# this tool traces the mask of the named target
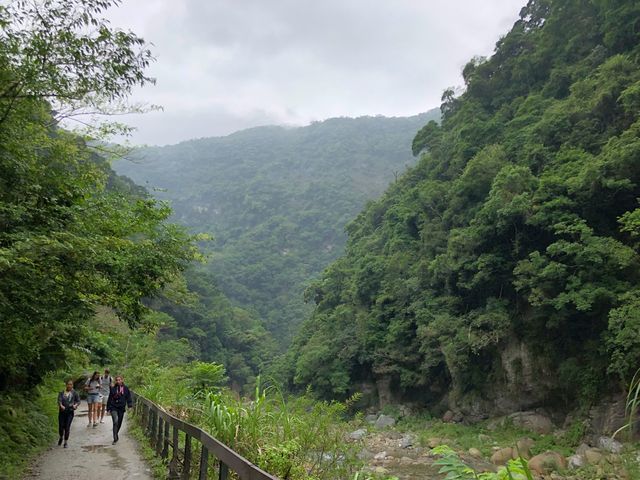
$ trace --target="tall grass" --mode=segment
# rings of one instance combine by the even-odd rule
[[[261,468],[283,479],[298,480],[332,480],[340,478],[351,478],[362,466],[362,462],[357,459],[358,445],[344,441],[351,428],[345,419],[348,407],[355,397],[348,402],[318,402],[309,394],[287,398],[276,386],[264,386],[258,376],[252,398],[240,398],[227,389],[216,387],[202,389],[190,384],[188,371],[168,368],[157,372],[147,385],[140,389],[142,394],[185,419],[199,426]]]

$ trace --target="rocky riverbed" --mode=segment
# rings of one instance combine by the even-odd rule
[[[449,445],[454,449],[462,461],[478,472],[494,472],[511,459],[521,456],[527,459],[535,479],[552,480],[564,479],[569,480],[640,480],[640,453],[637,449],[638,445],[626,445],[605,436],[585,440],[569,452],[566,447],[555,451],[551,447],[565,432],[555,428],[550,420],[541,415],[528,412],[520,412],[511,419],[497,419],[486,424],[486,428],[455,426],[451,433],[459,432],[468,427],[469,433],[462,444],[455,438],[436,436],[451,427],[441,422],[426,424],[424,429],[409,429],[406,424],[397,426],[394,418],[386,415],[368,416],[363,427],[350,433],[350,441],[361,443],[360,457],[367,465],[367,469],[381,478],[396,477],[401,480],[442,480],[445,474],[438,474],[439,467],[433,463],[440,457],[432,450],[441,445]],[[514,418],[520,428],[509,431],[516,435],[511,438],[499,429],[512,428]],[[522,435],[523,429],[530,431],[531,437]],[[470,446],[469,438],[473,439],[477,446]]]

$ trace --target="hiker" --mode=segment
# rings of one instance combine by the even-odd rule
[[[69,379],[66,383],[66,389],[58,393],[58,401],[59,413],[58,417],[59,435],[58,446],[60,446],[64,440],[64,448],[67,448],[67,443],[69,438],[71,425],[74,417],[74,413],[80,402],[80,398],[77,392],[73,388],[73,382]]]
[[[109,375],[110,371],[107,367],[104,371],[104,375],[101,375],[99,379],[100,381],[100,393],[101,397],[100,399],[101,405],[98,407],[99,411],[100,423],[104,423],[104,420],[103,420],[107,405],[110,389],[113,385],[113,378]]]
[[[131,394],[127,386],[124,385],[123,378],[120,374],[115,377],[115,385],[111,387],[107,405],[107,411],[111,414],[113,422],[113,444],[116,444],[119,438],[118,434],[123,422],[124,415],[127,407],[131,408],[133,405]]]
[[[101,406],[100,399],[100,376],[98,371],[94,371],[93,375],[86,381],[84,389],[87,393],[88,415],[88,428],[93,424],[94,429],[98,424],[98,410]]]

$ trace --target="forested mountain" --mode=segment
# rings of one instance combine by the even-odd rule
[[[530,0],[510,32],[498,42],[492,58],[471,60],[462,71],[466,88],[459,97],[450,89],[443,95],[443,123],[428,122],[413,139],[414,154],[420,154],[419,163],[391,185],[381,199],[370,203],[347,228],[349,238],[345,255],[331,265],[307,292],[317,305],[290,354],[292,380],[299,386],[310,384],[325,396],[344,395],[360,382],[376,382],[382,400],[416,400],[425,405],[440,402],[473,416],[544,405],[568,409],[614,390],[640,366],[640,209],[640,28],[640,3],[630,0]]]
[[[175,212],[174,219],[195,231],[212,233],[214,240],[203,247],[213,253],[206,270],[215,278],[220,289],[236,304],[253,311],[282,346],[287,345],[298,324],[309,310],[302,297],[304,285],[342,252],[345,239],[344,226],[369,200],[376,197],[410,164],[415,162],[411,154],[411,139],[425,122],[440,117],[437,110],[426,114],[405,118],[365,117],[355,119],[337,118],[298,128],[262,127],[246,130],[224,137],[194,140],[167,147],[150,147],[134,152],[131,161],[120,161],[114,165],[117,171],[148,187],[159,198],[169,200]]]

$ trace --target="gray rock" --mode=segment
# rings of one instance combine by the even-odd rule
[[[366,449],[362,449],[357,455],[358,459],[363,460],[369,460],[373,459],[374,455],[372,452]]]
[[[367,434],[366,430],[362,429],[357,429],[359,430],[354,431],[349,434],[349,438],[352,440],[361,440]]]
[[[371,424],[375,424],[378,417],[377,415],[373,414],[368,414],[370,415],[366,415],[364,419],[365,421]]]
[[[611,453],[618,454],[622,452],[623,446],[621,443],[609,437],[602,436],[598,438],[597,444],[599,448],[606,451]]]
[[[568,466],[571,469],[577,469],[583,467],[585,464],[585,460],[583,456],[576,454],[575,454],[567,458]]]
[[[405,449],[413,446],[415,442],[415,438],[413,435],[407,434],[402,437],[399,442],[399,447]]]
[[[585,443],[583,443],[577,448],[576,453],[577,455],[584,456],[585,452],[590,449],[590,446]]]
[[[387,453],[385,450],[374,455],[374,460],[383,460],[387,457]]]
[[[412,415],[413,411],[411,407],[407,405],[400,405],[399,408],[399,412],[401,417],[405,417],[410,416]]]
[[[488,444],[492,443],[492,438],[489,436],[485,434],[479,434],[478,436],[478,440],[483,444]]]
[[[525,412],[517,412],[510,415],[508,417],[513,423],[514,425],[522,427],[541,434],[550,434],[553,430],[553,424],[547,416],[531,411]]]
[[[478,459],[482,458],[483,456],[480,450],[478,450],[478,449],[473,447],[468,450],[468,454],[472,457]]]
[[[585,451],[584,456],[586,463],[590,465],[596,465],[603,461],[604,456],[600,449],[594,448],[590,448]]]
[[[382,414],[377,419],[375,423],[376,428],[382,428],[391,427],[395,425],[396,421],[393,417]]]

